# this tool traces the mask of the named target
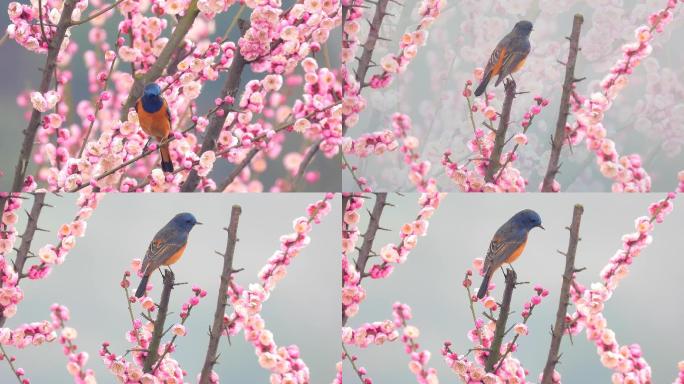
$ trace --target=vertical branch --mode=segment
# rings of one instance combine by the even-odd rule
[[[233,268],[233,260],[235,248],[237,241],[237,231],[241,208],[239,205],[232,205],[229,227],[225,230],[229,233],[225,252],[223,255],[224,262],[221,276],[217,302],[212,326],[209,335],[210,337],[204,363],[199,381],[200,384],[209,384],[212,370],[218,359],[217,351],[223,327],[223,321],[228,300],[227,290],[232,278],[232,274],[236,271]]]
[[[581,80],[576,79],[574,74],[576,61],[579,50],[579,40],[583,18],[582,14],[575,14],[571,35],[569,39],[570,44],[567,62],[565,63],[566,69],[557,122],[555,132],[551,139],[551,153],[542,185],[542,192],[553,192],[554,179],[560,168],[559,162],[561,150],[565,139],[565,127],[567,123],[567,118],[569,114],[570,98],[575,83]]]
[[[505,288],[498,319],[497,320],[495,333],[488,357],[485,364],[485,368],[486,372],[494,372],[494,366],[498,363],[500,356],[500,351],[503,340],[506,333],[506,325],[509,314],[513,291],[515,289],[517,281],[517,276],[514,270],[511,268],[506,270],[505,279]]]
[[[223,103],[219,108],[223,113],[216,113],[211,116],[209,123],[205,131],[206,133],[201,146],[200,154],[215,148],[217,139],[226,120],[228,114],[233,108],[237,101],[231,103]],[[226,81],[220,95],[221,100],[227,96],[231,96],[235,98],[239,89],[243,68],[246,66],[247,62],[241,53],[239,47],[236,50],[234,58],[228,73]],[[193,169],[184,183],[181,188],[181,192],[189,192],[194,191],[199,183],[199,177],[197,171]],[[248,28],[248,22],[241,19],[238,22],[243,35]]]
[[[43,94],[48,91],[57,67],[57,60],[59,52],[67,30],[71,25],[71,17],[76,5],[76,0],[65,0],[60,18],[53,39],[48,42],[48,53],[44,67],[42,68],[43,74],[39,91]],[[15,172],[12,187],[10,191],[15,192],[21,191],[30,159],[38,128],[41,122],[41,112],[33,108],[28,126],[24,131],[24,139],[21,148],[19,158],[15,167]]]
[[[199,12],[197,5],[197,0],[192,0],[185,13],[176,26],[170,38],[157,59],[147,72],[143,76],[135,78],[134,83],[124,104],[120,113],[120,120],[126,120],[129,110],[134,104],[137,99],[141,96],[144,85],[154,81],[159,78],[167,66],[177,48],[183,43],[185,36],[192,26]]]
[[[169,269],[164,271],[163,280],[163,288],[161,298],[158,307],[158,313],[155,321],[153,334],[148,348],[148,352],[143,365],[143,369],[145,373],[151,373],[154,364],[158,357],[158,352],[161,340],[164,333],[164,324],[166,320],[171,292],[175,284],[175,277],[173,272]]]
[[[377,232],[380,227],[380,219],[383,210],[387,203],[386,204],[387,193],[376,193],[376,200],[372,212],[370,212],[370,221],[366,230],[363,236],[364,240],[360,249],[356,263],[356,269],[360,274],[362,279],[364,278],[366,265],[372,251],[373,244]],[[343,314],[342,326],[346,325],[348,318]]]
[[[572,222],[569,228],[570,234],[567,252],[565,253],[566,261],[555,324],[552,331],[552,337],[546,364],[543,371],[542,384],[551,384],[555,367],[560,358],[559,352],[562,338],[567,326],[566,319],[570,296],[570,287],[574,279],[574,274],[579,271],[575,266],[575,259],[578,242],[580,241],[579,232],[581,219],[584,209],[582,205],[577,204],[574,206]]]
[[[29,256],[31,246],[35,232],[41,230],[38,226],[38,220],[43,207],[47,205],[44,203],[45,193],[36,193],[34,196],[34,201],[30,212],[27,212],[28,220],[25,231],[21,236],[22,240],[14,262],[14,269],[18,275],[17,285],[24,276],[25,276],[23,271],[25,263]],[[4,315],[0,314],[0,327],[4,326],[6,319]]]
[[[363,46],[363,51],[361,56],[359,59],[359,64],[356,71],[356,79],[359,83],[361,88],[366,86],[365,80],[367,72],[370,67],[373,53],[376,43],[379,38],[379,34],[383,19],[387,14],[386,10],[389,0],[377,0],[376,7],[372,22],[370,22],[370,29],[366,41]]]
[[[365,42],[362,46],[363,50],[360,58],[358,58],[359,63],[355,72],[355,78],[359,85],[359,92],[367,85],[365,81],[366,75],[371,65],[373,52],[377,41],[379,38],[379,34],[383,19],[387,14],[386,9],[390,0],[379,0],[375,3],[376,9],[372,21],[369,22],[369,33]],[[343,22],[346,20],[349,6],[342,6]],[[343,135],[345,134],[348,128],[345,118],[343,121]]]
[[[504,100],[498,128],[496,132],[495,140],[493,150],[490,156],[486,170],[485,181],[490,183],[495,181],[494,176],[501,166],[501,157],[506,141],[506,136],[510,118],[513,101],[516,95],[516,83],[512,80],[508,80],[504,83],[505,89],[505,98]]]

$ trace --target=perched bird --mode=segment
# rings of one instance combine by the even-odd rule
[[[135,108],[138,115],[140,125],[145,133],[156,138],[160,142],[170,136],[172,128],[171,125],[171,117],[167,102],[161,95],[161,90],[158,84],[154,83],[148,83],[144,89],[143,96],[138,99],[135,105]],[[164,172],[173,172],[173,166],[167,142],[159,147],[161,158],[161,167]]]
[[[475,96],[479,96],[484,93],[488,84],[493,76],[498,75],[495,86],[498,86],[505,77],[521,69],[531,49],[529,38],[530,34],[533,29],[533,24],[529,21],[522,20],[516,23],[512,31],[503,38],[497,45],[492,53],[484,71],[484,76],[481,82],[475,91]]]
[[[483,298],[487,291],[491,277],[497,269],[505,263],[512,263],[521,255],[525,247],[527,240],[529,231],[536,227],[543,228],[540,216],[534,211],[529,209],[525,209],[517,213],[499,228],[492,239],[484,262],[484,278],[477,294],[478,299]]]
[[[151,242],[142,263],[141,272],[143,276],[135,294],[138,298],[142,297],[145,293],[148,281],[151,274],[158,268],[162,266],[169,266],[177,262],[182,255],[186,247],[189,233],[195,225],[202,224],[196,220],[192,214],[188,213],[180,213],[168,222],[155,236]]]

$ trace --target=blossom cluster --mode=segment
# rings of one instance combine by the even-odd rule
[[[392,117],[392,125],[396,136],[402,138],[402,143],[400,150],[404,155],[404,163],[410,167],[408,177],[410,182],[414,185],[418,191],[423,192],[436,193],[437,189],[436,180],[428,175],[432,164],[426,160],[422,160],[417,149],[420,143],[418,138],[408,134],[412,124],[409,116],[399,113],[395,113]]]
[[[95,384],[96,380],[94,372],[86,366],[89,356],[87,352],[77,352],[77,346],[73,343],[79,334],[75,329],[66,325],[70,318],[69,309],[62,305],[54,304],[50,307],[51,315],[51,320],[24,324],[14,329],[0,328],[0,345],[11,346],[21,349],[31,346],[37,346],[57,340],[63,347],[63,353],[67,358],[66,371],[73,376],[76,383],[87,384]],[[27,384],[31,381],[24,377],[25,371],[21,368],[16,369],[12,368],[17,376],[22,377],[22,383]],[[5,358],[15,361],[13,357],[2,355],[0,359]]]
[[[382,72],[372,76],[369,82],[370,87],[375,89],[380,88],[385,88],[391,84],[393,74],[399,74],[404,72],[410,62],[416,55],[419,46],[424,46],[428,36],[428,29],[439,15],[446,2],[445,0],[423,0],[419,5],[418,11],[421,18],[418,26],[415,31],[404,33],[400,40],[400,48],[401,52],[397,55],[393,54],[386,54],[380,61]]]
[[[500,359],[498,363],[494,365],[494,372],[486,372],[484,367],[494,340],[496,328],[496,322],[490,318],[486,319],[474,317],[477,310],[473,307],[475,303],[481,303],[484,310],[495,312],[500,308],[489,290],[483,299],[479,300],[471,291],[473,271],[468,270],[463,281],[463,285],[467,291],[469,303],[473,314],[474,328],[469,331],[467,336],[474,345],[473,352],[475,357],[472,361],[468,359],[468,353],[461,355],[452,351],[450,341],[445,341],[442,351],[443,358],[447,364],[463,383],[469,383],[475,381],[489,383],[525,383],[528,372],[513,355],[517,348],[517,341],[519,337],[528,335],[529,331],[526,325],[535,307],[541,304],[543,298],[549,296],[549,291],[539,285],[533,287],[534,295],[523,304],[523,308],[520,313],[521,321],[515,324],[511,328],[515,335],[512,340],[501,344]],[[473,261],[474,266],[482,275],[483,260],[478,258]]]
[[[159,342],[158,361],[154,362],[151,372],[145,372],[144,367],[144,361],[148,354],[147,350],[152,342],[155,323],[150,320],[150,314],[158,308],[153,300],[147,296],[137,299],[133,296],[129,296],[130,276],[130,271],[126,271],[121,282],[122,287],[125,291],[130,312],[132,314],[131,305],[137,302],[142,310],[147,312],[147,318],[137,318],[131,317],[132,329],[126,333],[126,340],[133,345],[130,351],[131,359],[125,357],[129,354],[118,355],[109,350],[110,345],[108,341],[103,342],[100,351],[100,355],[105,365],[113,376],[121,382],[142,384],[164,382],[183,383],[186,373],[172,356],[175,349],[174,343],[177,337],[187,336],[187,331],[184,324],[193,308],[199,304],[201,299],[207,296],[206,291],[197,286],[192,286],[192,294],[181,307],[179,315],[180,321],[167,328],[173,336],[170,341],[163,343]],[[140,266],[140,261],[136,259],[132,263],[132,268],[135,272]]]
[[[277,283],[287,275],[287,267],[294,259],[310,242],[309,234],[313,227],[312,223],[319,223],[332,209],[330,201],[335,196],[328,192],[323,199],[307,206],[307,217],[300,217],[293,221],[293,233],[282,236],[280,240],[280,249],[271,256],[266,265],[258,272],[259,283],[251,283],[246,289],[231,279],[228,291],[229,301],[234,310],[229,314],[224,315],[225,332],[229,336],[233,336],[243,330],[245,339],[254,346],[260,366],[271,372],[271,383],[282,384],[280,383],[306,384],[310,382],[309,370],[305,363],[300,357],[299,349],[295,344],[286,347],[278,346],[275,342],[273,333],[266,328],[265,320],[260,315],[263,304],[270,296]]]
[[[420,346],[416,341],[420,334],[420,330],[416,327],[407,323],[412,317],[411,310],[408,305],[396,302],[393,306],[393,315],[395,326],[404,328],[401,340],[405,346],[405,352],[410,356],[409,369],[416,377],[418,384],[438,384],[439,382],[436,370],[427,366],[432,354],[427,350],[420,351]]]
[[[568,332],[575,334],[585,330],[588,339],[595,343],[602,364],[613,371],[612,383],[651,383],[651,368],[643,356],[639,344],[634,344],[621,346],[617,340],[615,332],[608,327],[607,320],[603,314],[606,302],[611,298],[620,281],[629,274],[629,267],[633,262],[652,241],[652,233],[655,227],[654,223],[662,223],[666,215],[673,211],[673,205],[674,193],[670,193],[666,198],[650,205],[648,211],[650,215],[637,218],[635,222],[635,232],[622,236],[622,246],[610,260],[600,273],[602,281],[594,283],[588,288],[576,282],[571,287],[571,298],[576,308],[576,312],[567,316]]]
[[[504,145],[510,140],[515,144],[509,151],[502,151],[501,159],[491,159],[494,149],[497,132],[494,128],[494,123],[499,117],[497,111],[490,103],[493,97],[493,93],[486,93],[484,98],[477,98],[471,101],[472,91],[472,81],[468,80],[461,95],[467,100],[474,137],[467,143],[467,147],[471,154],[469,159],[460,163],[451,159],[452,152],[449,150],[445,151],[442,160],[442,164],[445,168],[447,175],[457,186],[460,191],[465,192],[524,192],[528,183],[527,179],[521,174],[520,170],[514,167],[514,162],[518,157],[516,152],[520,146],[526,145],[528,141],[527,132],[536,116],[549,104],[549,100],[537,95],[533,98],[534,102],[524,114],[520,123],[521,131],[504,140]],[[493,181],[488,182],[485,177],[490,161],[499,161],[501,167],[497,172]],[[483,127],[475,127],[475,113],[484,117],[486,132]],[[481,78],[483,70],[479,67],[475,76]]]
[[[57,231],[58,244],[47,244],[38,249],[37,255],[39,261],[29,266],[27,271],[17,271],[12,263],[8,262],[9,253],[14,247],[14,243],[18,235],[15,225],[19,219],[15,212],[21,207],[21,196],[13,195],[9,197],[4,207],[2,229],[2,239],[0,239],[0,281],[2,285],[0,292],[0,308],[2,308],[2,316],[6,318],[12,317],[16,314],[17,306],[22,300],[24,296],[22,291],[18,284],[22,277],[26,277],[32,280],[38,280],[47,277],[54,266],[62,264],[69,252],[76,244],[76,239],[85,235],[88,220],[104,194],[87,192],[80,194],[76,205],[80,208],[72,221],[61,225]]]
[[[400,240],[398,244],[389,243],[381,247],[379,253],[381,260],[377,263],[373,264],[368,271],[359,271],[354,264],[349,261],[359,236],[358,225],[360,218],[358,211],[363,206],[363,198],[359,195],[351,195],[343,217],[343,242],[342,259],[343,277],[342,300],[342,314],[347,318],[355,316],[359,309],[359,305],[366,297],[365,289],[361,285],[363,278],[368,277],[375,279],[387,278],[392,272],[395,265],[404,263],[412,249],[417,245],[418,238],[426,235],[430,218],[438,207],[444,195],[439,193],[422,193],[419,198],[418,203],[421,208],[415,220],[402,225],[399,236]]]
[[[651,188],[651,178],[643,167],[641,156],[637,154],[619,156],[615,142],[607,138],[607,131],[603,124],[604,117],[621,91],[627,86],[629,81],[628,77],[641,62],[652,53],[653,49],[651,42],[656,33],[662,33],[665,26],[672,21],[674,10],[678,2],[674,0],[668,0],[665,8],[650,15],[646,25],[642,25],[635,30],[636,41],[622,46],[623,56],[611,68],[608,75],[601,80],[601,92],[597,92],[588,97],[583,97],[576,94],[571,98],[573,114],[577,120],[572,127],[566,127],[572,144],[576,144],[586,137],[587,148],[595,153],[600,171],[604,176],[613,180],[612,192],[648,192]]]
[[[343,65],[342,72],[344,88],[344,95],[342,112],[344,116],[344,123],[347,128],[355,125],[358,121],[360,112],[364,110],[367,103],[361,92],[364,87],[369,86],[374,89],[387,88],[393,79],[394,74],[404,72],[411,60],[416,56],[418,47],[424,45],[428,36],[428,30],[440,13],[446,3],[444,0],[422,0],[417,6],[420,20],[415,31],[405,33],[402,37],[400,44],[400,51],[398,55],[389,54],[381,59],[380,64],[382,72],[372,75],[367,84],[365,79],[357,79],[348,68],[355,56],[359,46],[361,47],[359,33],[361,29],[360,21],[365,17],[362,7],[352,6],[348,7],[344,30],[344,40],[341,57]],[[348,148],[349,144],[348,138],[344,143]],[[371,27],[379,30],[380,26],[371,26]]]
[[[407,323],[412,317],[409,305],[396,302],[393,306],[393,319],[363,324],[360,328],[342,327],[342,342],[347,345],[351,345],[361,348],[366,348],[371,345],[380,346],[387,342],[401,340],[405,347],[405,351],[410,357],[409,370],[416,375],[417,382],[421,384],[435,384],[439,382],[436,370],[427,366],[431,355],[428,350],[419,351],[420,347],[416,341],[420,334],[419,328]],[[355,368],[358,375],[365,376],[368,372],[363,368]],[[365,377],[364,383],[372,383],[371,378]],[[351,360],[356,360],[354,356],[349,356]]]

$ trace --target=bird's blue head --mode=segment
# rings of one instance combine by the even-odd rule
[[[143,93],[142,100],[143,107],[148,113],[153,113],[159,110],[163,106],[163,101],[161,95],[161,89],[159,85],[155,83],[150,83],[145,86]]]
[[[194,216],[190,213],[179,213],[170,221],[175,225],[181,229],[188,232],[196,225],[200,225],[203,223],[198,222]]]
[[[515,214],[511,220],[515,223],[528,231],[536,227],[543,229],[541,218],[538,213],[534,211],[529,209],[525,209]]]
[[[522,21],[517,22],[514,27],[514,31],[515,31],[523,35],[529,36],[533,29],[533,25],[532,22],[526,20],[522,20]]]

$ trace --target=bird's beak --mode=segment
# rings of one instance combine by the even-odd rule
[[[203,225],[203,223],[202,222],[198,222],[198,221],[194,224],[199,225]]]
[[[537,226],[539,227],[543,230],[545,230],[544,226],[540,224]]]

